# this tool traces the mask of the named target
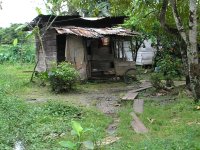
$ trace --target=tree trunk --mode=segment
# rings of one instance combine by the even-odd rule
[[[198,60],[197,41],[197,0],[189,0],[189,9],[190,13],[189,20],[189,34],[187,35],[185,30],[178,12],[176,0],[170,0],[171,6],[172,6],[173,14],[178,31],[182,38],[185,42],[187,46],[187,52],[188,70],[189,74],[190,86],[191,89],[196,102],[200,99],[200,78],[199,80],[200,69]]]
[[[189,19],[189,42],[187,47],[188,51],[188,55],[189,71],[190,83],[190,87],[192,91],[193,95],[195,99],[197,102],[200,97],[200,83],[199,76],[200,70],[198,58],[197,43],[197,0],[190,0],[189,5],[190,14]]]
[[[162,6],[160,14],[160,23],[163,28],[166,31],[174,35],[178,38],[177,41],[180,41],[179,44],[181,55],[182,60],[184,69],[184,72],[183,72],[185,76],[186,81],[186,85],[189,90],[190,88],[190,84],[189,71],[187,55],[187,49],[184,47],[187,47],[186,42],[187,42],[186,35],[182,34],[182,37],[180,33],[179,35],[178,29],[175,29],[166,24],[165,20],[166,16],[167,7],[168,7],[169,0],[163,0]],[[170,1],[173,7],[173,12],[175,16],[175,17],[179,15],[174,13],[177,13],[176,4],[174,1]],[[178,25],[177,26],[181,26],[181,23],[180,21],[179,25],[177,22]],[[181,29],[181,27],[180,28],[179,32]],[[176,19],[177,21],[179,20],[177,19]],[[183,39],[185,40],[182,40]]]
[[[182,37],[178,37],[177,41],[180,41],[179,44],[180,51],[183,65],[184,71],[185,72],[183,72],[185,77],[186,83],[187,88],[190,89],[190,85],[189,70],[188,64],[187,53],[187,49],[184,47],[187,47],[186,43],[180,38]]]

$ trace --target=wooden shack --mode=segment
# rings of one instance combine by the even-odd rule
[[[30,24],[29,30],[37,25],[39,28],[41,33],[44,50],[42,50],[39,38],[36,35],[36,43],[37,65],[36,70],[41,72],[46,70],[50,68],[53,63],[59,63],[65,61],[71,62],[76,68],[79,72],[82,79],[94,78],[98,77],[115,76],[116,74],[116,69],[120,67],[122,68],[126,67],[123,62],[129,62],[129,64],[134,64],[133,57],[133,52],[131,48],[132,44],[131,41],[131,37],[139,34],[122,28],[116,27],[124,22],[125,17],[117,17],[95,18],[83,18],[79,16],[58,16],[40,15],[33,20]]]

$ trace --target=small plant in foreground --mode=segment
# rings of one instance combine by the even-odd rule
[[[64,63],[60,63],[57,67],[52,68],[49,73],[49,77],[50,85],[53,91],[58,92],[56,93],[68,91],[72,89],[73,86],[76,82],[78,78],[78,73],[75,68],[74,68],[72,64],[66,62],[62,62]]]
[[[88,131],[92,131],[95,129],[83,129],[83,128],[79,123],[75,121],[71,121],[71,123],[73,130],[71,132],[72,135],[76,136],[76,141],[72,142],[73,141],[60,141],[59,144],[64,147],[72,150],[80,150],[82,145],[86,148],[89,149],[94,149],[95,147],[95,146],[94,142],[90,141],[82,141],[82,138],[85,132],[86,133]]]

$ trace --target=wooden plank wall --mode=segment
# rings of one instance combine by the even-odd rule
[[[47,69],[51,68],[52,64],[57,62],[57,50],[56,35],[56,31],[52,29],[47,31],[46,31],[45,35],[43,37],[43,44],[45,51],[45,56],[43,53],[41,48],[40,43],[37,37],[36,38],[36,50],[37,60],[39,60],[38,64],[36,68],[36,71],[40,71],[38,72],[45,71]],[[46,58],[47,66],[45,65],[45,61],[44,57]]]

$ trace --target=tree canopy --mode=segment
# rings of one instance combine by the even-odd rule
[[[26,35],[27,37],[28,33],[24,32],[21,30],[16,30],[18,27],[22,25],[23,24],[11,24],[11,26],[6,28],[0,28],[0,43],[3,44],[12,44],[14,40],[14,39],[18,39],[18,40],[19,43],[23,43],[27,41]]]

